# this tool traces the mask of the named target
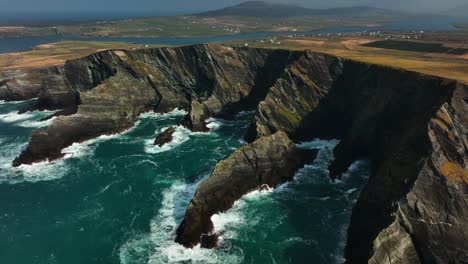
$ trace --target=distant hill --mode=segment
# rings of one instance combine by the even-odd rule
[[[394,16],[400,14],[399,12],[389,10],[365,6],[361,6],[342,8],[318,9],[312,9],[294,5],[270,3],[262,1],[249,1],[237,5],[216,10],[195,14],[198,16],[205,16],[209,17],[222,16],[245,16],[268,17],[283,17],[306,16],[337,16],[342,17],[346,16],[353,17],[388,16]]]

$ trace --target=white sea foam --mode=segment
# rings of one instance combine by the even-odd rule
[[[238,236],[238,231],[254,227],[263,219],[261,214],[248,219],[246,214],[250,206],[257,206],[261,203],[269,203],[275,199],[270,198],[288,191],[287,197],[297,197],[297,190],[294,185],[304,181],[329,175],[325,168],[333,157],[332,150],[338,141],[317,141],[302,143],[303,147],[321,149],[317,160],[312,164],[307,165],[296,174],[296,181],[282,185],[276,189],[257,190],[244,195],[241,199],[235,202],[232,208],[225,212],[213,215],[211,219],[214,225],[214,230],[220,234],[219,248],[212,250],[203,249],[198,246],[188,249],[174,242],[176,229],[183,217],[187,205],[196,190],[198,183],[193,184],[175,183],[163,193],[162,206],[151,223],[151,231],[149,235],[139,235],[122,246],[120,250],[120,257],[121,263],[138,263],[149,255],[149,263],[153,264],[164,263],[242,263],[244,256],[242,249],[236,248],[230,241]],[[293,237],[285,240],[289,243],[295,243],[299,241],[305,243],[313,243],[309,241],[304,241],[299,237]],[[324,201],[332,197],[327,196],[315,198]],[[337,252],[337,258],[341,257],[342,252],[340,248]],[[349,195],[357,190],[348,189]],[[314,171],[322,173],[315,175]],[[139,256],[136,262],[135,256]],[[325,179],[321,179],[322,184]],[[291,191],[293,196],[289,195]]]
[[[0,154],[0,183],[16,184],[22,182],[33,182],[53,180],[60,178],[66,174],[67,169],[61,161],[50,162],[46,161],[36,163],[29,165],[22,165],[18,167],[13,167],[12,163],[16,156],[27,146],[26,142],[14,142],[7,143],[6,139],[2,139],[1,142],[2,150]]]
[[[246,224],[250,225],[254,224],[253,219],[249,219],[249,222],[247,223],[244,212],[245,212],[245,207],[250,203],[264,199],[268,196],[274,194],[274,189],[270,188],[260,190],[256,190],[244,195],[240,200],[237,200],[231,208],[225,212],[216,214],[211,217],[211,221],[213,222],[214,229],[217,233],[221,234],[220,239],[220,244],[225,239],[231,239],[237,237],[236,227],[238,228]]]
[[[30,112],[26,113],[20,114],[16,111],[15,111],[13,112],[12,112],[4,114],[0,114],[0,121],[7,123],[12,123],[25,120],[30,119],[34,117],[33,113]]]
[[[79,143],[74,143],[70,146],[66,148],[62,149],[61,153],[64,154],[63,160],[64,159],[81,157],[90,153],[91,148],[91,144],[92,144],[96,141],[94,140],[90,140],[85,142]]]
[[[119,133],[107,135],[102,135],[92,139],[81,142],[75,142],[70,146],[66,148],[62,149],[61,153],[64,154],[63,159],[83,157],[84,156],[93,154],[93,151],[97,144],[113,139],[121,138],[126,136],[124,135],[132,129],[130,128]]]
[[[175,109],[169,112],[165,113],[156,113],[153,111],[149,111],[142,114],[141,114],[139,118],[141,119],[146,118],[151,118],[162,119],[172,117],[183,116],[187,114],[187,111],[181,109],[175,108]]]
[[[18,123],[18,126],[30,128],[37,128],[51,125],[56,118],[57,117],[54,117],[47,120],[41,121],[25,121]]]
[[[357,191],[357,188],[352,188],[348,190],[344,193],[348,194],[351,194],[356,191]]]
[[[32,101],[37,99],[35,98],[32,99],[20,101],[10,101],[0,100],[0,104],[16,104]]]
[[[82,157],[84,156],[93,154],[93,148],[97,142],[108,140],[110,138],[117,137],[121,135],[119,134],[109,136],[105,135],[97,138],[80,143],[75,143],[68,147],[63,149],[64,158],[52,161],[47,160],[27,165],[24,164],[18,167],[13,167],[12,163],[16,156],[27,146],[27,142],[13,142],[9,145],[4,145],[2,142],[2,152],[0,155],[0,169],[5,173],[1,173],[0,178],[0,182],[5,182],[10,184],[14,184],[22,182],[32,182],[56,180],[67,174],[69,168],[65,163],[65,159]]]
[[[312,164],[306,165],[296,173],[293,182],[289,182],[281,185],[275,189],[271,188],[253,191],[243,196],[240,200],[236,201],[231,209],[223,213],[213,215],[211,219],[214,225],[216,231],[222,234],[221,241],[224,239],[231,239],[237,236],[235,230],[242,228],[242,225],[254,225],[256,222],[249,218],[249,222],[246,222],[244,216],[245,206],[250,202],[262,200],[269,196],[278,194],[293,193],[297,192],[294,186],[306,182],[315,181],[314,176],[310,175],[310,172],[314,170],[320,169],[324,166],[322,162],[327,162],[330,160],[329,155],[332,150],[336,145],[338,141],[313,140],[315,141],[307,142],[298,145],[302,148],[311,148],[320,149],[317,160]],[[322,200],[327,200],[331,197],[323,197]]]
[[[64,157],[60,159],[52,161],[47,160],[27,165],[24,164],[18,167],[12,167],[12,162],[17,155],[26,147],[27,143],[17,144],[11,147],[8,152],[0,156],[0,169],[5,171],[7,173],[1,173],[0,182],[6,182],[10,184],[14,184],[22,182],[28,182],[49,181],[59,179],[66,175],[69,169],[65,162],[67,159],[74,158],[82,158],[93,154],[93,151],[97,143],[113,138],[121,136],[121,134],[116,134],[114,135],[105,135],[94,139],[79,143],[75,143],[68,147],[62,150]],[[8,145],[3,148],[8,149]]]
[[[23,127],[33,127],[31,128],[45,126],[50,124],[52,120],[48,120],[42,121],[37,120],[53,113],[55,112],[51,111],[38,111],[28,112],[20,114],[19,113],[15,111],[16,112],[12,112],[4,114],[0,114],[0,122],[7,123],[15,124],[15,125]]]
[[[22,165],[12,170],[14,170],[22,173],[22,181],[32,182],[47,181],[55,180],[63,177],[67,173],[68,169],[61,160],[52,162],[47,161],[36,163],[29,165]],[[15,183],[10,181],[9,183]]]
[[[107,135],[102,135],[96,138],[79,143],[75,143],[61,151],[65,156],[61,159],[50,162],[45,161],[28,165],[22,165],[16,168],[12,168],[12,162],[17,155],[27,146],[27,142],[19,143],[12,143],[11,146],[5,146],[2,139],[2,152],[0,155],[0,169],[3,171],[0,176],[0,182],[6,182],[12,184],[26,181],[31,182],[54,180],[63,177],[67,171],[67,167],[64,163],[66,159],[73,158],[81,158],[85,156],[94,154],[93,150],[98,143],[106,141],[110,139],[122,137],[136,126],[130,129],[117,134]],[[54,120],[38,121],[34,120],[52,113],[52,111],[35,111],[22,114],[14,112],[0,115],[0,121],[24,127],[39,127],[48,125]],[[161,114],[149,113],[143,114],[143,118],[164,118],[186,114],[186,112],[181,110],[176,109],[166,114]]]
[[[138,126],[140,121],[138,121],[135,125],[130,128],[119,133],[107,135],[102,135],[93,139],[78,143],[74,143],[70,146],[62,150],[62,153],[65,154],[64,159],[75,157],[81,157],[91,153],[92,147],[98,143],[113,139],[124,137],[128,133],[130,132]],[[147,112],[140,115],[140,119],[145,118],[156,118],[158,119],[187,114],[184,110],[180,110],[176,108],[172,111],[164,114],[162,114],[151,112]],[[176,133],[173,134],[175,141],[188,140],[188,136],[186,140],[185,139],[184,131],[182,125],[176,129]],[[145,146],[145,151],[150,152],[154,150],[147,150]]]
[[[204,135],[208,135],[217,129],[222,125],[222,121],[218,119],[211,118],[207,120],[207,126],[211,130],[208,132],[194,132],[187,128],[181,125],[175,127],[175,131],[172,136],[173,137],[172,141],[161,146],[154,146],[154,138],[149,139],[145,141],[145,152],[152,154],[162,153],[173,149],[179,146],[190,139],[190,136]],[[172,116],[186,114],[185,110],[177,110],[177,109],[169,113],[161,115],[159,114],[155,114],[159,118],[161,117],[166,118]],[[170,127],[165,127],[160,129],[158,134],[163,132]]]
[[[190,139],[190,134],[192,134],[192,132],[188,129],[182,126],[177,126],[176,128],[175,126],[175,131],[172,135],[173,138],[172,141],[165,144],[160,147],[161,146],[154,145],[154,139],[149,139],[145,141],[145,152],[153,154],[155,154],[171,150],[172,149],[179,146]],[[161,129],[159,133],[161,133],[170,127],[166,127]]]
[[[317,139],[310,141],[306,142],[302,142],[299,144],[297,144],[297,147],[307,149],[324,149],[328,148],[329,149],[333,149],[339,142],[339,140],[326,140]]]
[[[0,154],[0,169],[3,170],[9,169],[11,168],[11,164],[15,156],[16,155],[25,147],[27,143],[21,143],[15,142],[11,143],[7,143],[7,140],[3,138],[0,139],[1,143],[1,150],[2,150]]]
[[[68,169],[64,165],[62,161],[56,161],[52,162],[46,161],[30,164],[32,165],[22,165],[18,167],[12,167],[12,162],[14,158],[20,151],[19,148],[18,150],[8,154],[10,155],[0,157],[0,171],[4,171],[6,173],[1,173],[0,179],[0,183],[4,183],[13,184],[24,182],[34,182],[54,180],[63,177],[67,173]]]
[[[134,255],[140,253],[149,247],[151,251],[148,263],[152,264],[167,263],[240,263],[243,256],[230,255],[217,249],[213,250],[201,248],[200,245],[190,249],[174,242],[176,230],[180,221],[184,215],[186,207],[193,195],[199,183],[191,184],[187,184],[178,182],[173,185],[163,193],[162,206],[151,223],[151,231],[149,236],[140,237],[130,240],[121,247],[119,254],[121,263],[125,264],[130,263],[134,263]]]
[[[208,120],[207,118],[207,122],[206,126],[212,131],[216,130],[217,129],[222,125],[222,121],[219,119],[213,118],[209,118]]]

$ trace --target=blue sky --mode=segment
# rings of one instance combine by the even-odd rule
[[[218,8],[243,2],[238,0],[0,0],[0,13],[9,13],[13,16],[12,12],[24,13],[29,12],[101,12],[121,12],[165,14],[184,13]],[[289,3],[293,3],[314,8],[323,8],[341,6],[366,5],[407,10],[447,10],[465,4],[468,0],[325,0],[294,0],[278,1],[276,2]],[[271,2],[276,0],[267,0]]]

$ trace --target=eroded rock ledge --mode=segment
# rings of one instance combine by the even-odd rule
[[[292,179],[296,171],[303,166],[305,162],[312,161],[316,158],[317,150],[299,150],[283,131],[267,137],[263,137],[250,144],[237,149],[232,155],[217,164],[211,175],[199,185],[197,190],[187,209],[183,222],[178,228],[176,241],[187,247],[192,247],[200,243],[205,247],[214,247],[213,236],[213,226],[211,220],[211,216],[219,212],[223,212],[232,207],[235,201],[239,199],[244,195],[265,185],[273,188],[280,184]]]

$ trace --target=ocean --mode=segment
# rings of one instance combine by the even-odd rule
[[[327,166],[333,158],[332,150],[339,141],[314,140],[297,144],[303,148],[320,148],[317,161],[307,165],[296,174],[295,180],[276,189],[251,192],[235,203],[233,208],[212,218],[216,230],[222,234],[219,248],[211,250],[199,248],[187,249],[175,243],[175,231],[198,184],[209,175],[217,162],[225,158],[245,143],[242,139],[253,117],[251,112],[241,112],[232,120],[210,119],[210,133],[195,133],[178,125],[186,112],[176,109],[168,114],[143,113],[134,127],[122,133],[75,144],[64,150],[65,159],[11,168],[11,162],[25,147],[32,129],[49,126],[51,121],[39,122],[40,119],[52,113],[38,111],[17,115],[17,110],[31,104],[33,100],[25,102],[0,102],[0,238],[0,263],[13,264],[50,263],[119,263],[126,264],[149,263],[342,263],[347,229],[352,208],[368,176],[369,166],[366,161],[355,162],[340,181],[332,182],[328,177]],[[177,126],[173,141],[160,148],[152,144],[158,133],[169,126]]]

